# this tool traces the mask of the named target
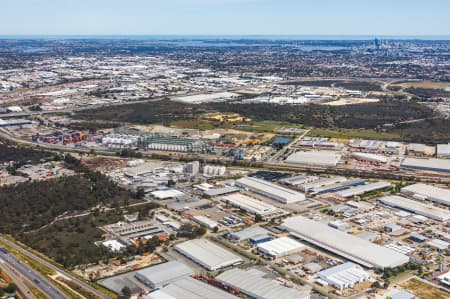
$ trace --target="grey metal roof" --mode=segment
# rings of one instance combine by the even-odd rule
[[[410,260],[407,256],[357,237],[332,228],[325,224],[320,223],[302,216],[295,216],[286,219],[281,227],[287,229],[293,236],[307,241],[318,246],[342,256],[350,260],[367,267],[376,267],[380,268],[395,267],[404,264]]]
[[[178,244],[174,247],[177,251],[209,270],[214,270],[233,265],[243,262],[243,261],[239,256],[210,241],[205,239],[194,239]]]
[[[259,235],[265,235],[269,232],[267,230],[259,226],[255,226],[253,227],[249,227],[245,229],[238,232],[231,233],[231,235],[234,239],[241,240],[246,240]]]
[[[216,279],[241,290],[243,292],[256,298],[265,299],[296,299],[309,298],[309,292],[302,292],[295,289],[283,286],[269,279],[262,278],[266,273],[252,269],[246,271],[236,268],[227,271],[217,276]]]
[[[220,289],[199,281],[193,278],[184,278],[186,279],[179,280],[165,287],[160,290],[150,294],[145,297],[147,299],[236,299],[237,297],[224,291]]]
[[[177,261],[170,261],[165,263],[154,266],[140,270],[136,274],[137,277],[141,276],[152,283],[154,285],[163,285],[170,282],[195,274],[195,273],[191,268],[184,264]]]

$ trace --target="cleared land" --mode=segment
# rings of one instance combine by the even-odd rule
[[[403,288],[410,291],[419,298],[424,299],[445,299],[449,298],[449,294],[441,290],[430,285],[413,278],[406,281],[399,285]]]

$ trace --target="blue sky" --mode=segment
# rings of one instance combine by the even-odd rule
[[[174,35],[252,35],[256,34],[273,35],[440,35],[450,35],[450,0],[444,0],[0,0],[0,35],[126,35],[130,34],[143,35],[167,34]]]

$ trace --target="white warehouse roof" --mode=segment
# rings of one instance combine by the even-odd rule
[[[424,199],[442,204],[450,206],[450,189],[446,189],[435,187],[435,186],[419,183],[403,187],[401,190],[402,193],[413,196],[415,198],[424,200]]]
[[[175,250],[197,263],[206,269],[212,271],[222,268],[238,264],[244,262],[241,258],[233,253],[208,240],[204,239],[194,239],[175,245]]]
[[[177,190],[172,189],[169,189],[165,190],[159,190],[151,192],[152,195],[156,198],[161,200],[163,199],[176,198],[180,198],[185,196],[186,195],[182,192]]]
[[[222,196],[221,199],[223,202],[227,202],[233,206],[238,207],[252,214],[257,214],[263,216],[267,216],[273,214],[277,212],[277,208],[271,205],[260,200],[255,199],[246,195],[238,193],[233,193],[235,194],[231,194],[224,196]]]
[[[423,216],[439,221],[446,221],[450,219],[450,211],[448,210],[436,207],[431,204],[424,203],[402,197],[400,196],[392,195],[390,196],[386,196],[379,199],[380,202],[384,204],[392,207],[397,208]]]
[[[317,274],[319,278],[325,281],[329,284],[341,290],[353,287],[357,284],[365,281],[370,279],[370,274],[363,269],[359,265],[349,262],[330,268],[320,272]]]
[[[276,239],[266,242],[259,244],[257,247],[259,251],[269,255],[276,258],[288,255],[302,250],[306,247],[303,244],[291,238],[287,237],[281,237]]]
[[[380,182],[376,182],[358,186],[344,190],[334,193],[337,195],[346,198],[359,195],[373,191],[382,189],[387,188],[391,186],[390,182],[384,181],[378,181]]]
[[[305,200],[305,195],[296,191],[281,186],[264,180],[252,177],[244,177],[236,181],[236,184],[241,187],[249,189],[256,193],[260,194],[277,201],[287,204],[301,201]]]
[[[332,151],[300,151],[290,155],[285,161],[286,163],[297,164],[308,166],[335,167],[340,160],[341,156],[338,152]]]
[[[159,290],[150,293],[143,298],[148,299],[203,299],[207,298],[222,299],[236,299],[239,298],[220,289],[207,284],[197,280],[193,278],[184,278],[168,285]]]
[[[418,169],[427,171],[440,172],[450,172],[450,160],[448,159],[443,159],[429,158],[431,159],[417,158],[407,157],[402,161],[401,166],[401,167],[406,168]]]
[[[186,265],[177,261],[170,261],[168,262],[140,270],[135,274],[136,278],[148,286],[154,288],[161,287],[178,280],[195,274],[193,270]]]
[[[325,224],[320,223],[302,216],[294,216],[286,219],[282,226],[290,232],[292,236],[302,239],[322,248],[335,253],[349,260],[370,268],[373,267],[381,268],[396,267],[408,262],[409,258],[405,255],[396,252],[352,235],[334,229]]]
[[[242,292],[258,299],[306,299],[310,296],[309,292],[301,292],[295,289],[283,286],[269,279],[264,278],[265,273],[254,269],[246,270],[236,268],[224,272],[216,277],[217,280],[222,282],[229,286],[239,289]]]

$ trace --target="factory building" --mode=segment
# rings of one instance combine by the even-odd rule
[[[351,156],[356,159],[359,160],[374,163],[383,163],[381,164],[387,163],[387,158],[383,156],[375,154],[370,153],[354,152]]]
[[[239,298],[218,288],[190,277],[189,277],[176,281],[162,288],[149,293],[143,299],[199,299],[203,298],[226,299],[237,299]]]
[[[412,197],[416,199],[424,200],[428,200],[434,202],[445,205],[450,206],[450,189],[446,189],[440,188],[434,186],[418,183],[401,188],[401,193]]]
[[[203,226],[211,230],[218,228],[218,223],[214,221],[207,217],[201,215],[197,215],[192,217],[193,220]]]
[[[236,268],[224,272],[217,276],[216,280],[228,286],[239,290],[250,298],[261,299],[310,299],[310,292],[301,291],[291,288],[286,287],[272,280],[264,278],[265,273],[256,269],[244,270]]]
[[[410,261],[407,256],[346,233],[332,228],[325,224],[320,223],[302,216],[296,216],[285,219],[282,228],[286,229],[294,237],[308,242],[325,250],[336,254],[365,267],[372,268],[390,268],[402,265]]]
[[[403,168],[419,170],[435,172],[439,172],[450,173],[450,159],[441,159],[431,158],[427,159],[423,158],[415,158],[407,157],[401,162],[400,166]]]
[[[378,182],[370,183],[363,185],[358,186],[344,190],[335,193],[337,196],[345,198],[349,198],[351,197],[360,195],[374,191],[384,189],[391,187],[391,186],[390,182],[384,181],[380,181]]]
[[[386,196],[379,199],[381,203],[391,207],[407,211],[408,212],[423,216],[437,221],[448,221],[450,218],[450,211],[440,208],[436,207],[431,204],[424,203],[402,197],[400,196],[393,195],[389,196]]]
[[[194,275],[196,273],[186,265],[177,261],[170,261],[165,263],[143,269],[138,271],[135,275],[136,278],[143,283],[153,289],[162,287],[169,284],[181,279]]]
[[[210,145],[202,140],[186,138],[182,138],[170,136],[152,135],[147,135],[143,136],[140,136],[137,141],[137,145],[141,148],[145,150],[167,151],[182,152],[205,153],[212,151]]]
[[[364,270],[361,266],[350,262],[345,263],[322,271],[317,274],[318,278],[319,279],[315,281],[323,286],[330,285],[336,288],[336,289],[343,290],[348,288],[352,288],[356,285],[370,279],[370,274]]]
[[[446,144],[439,144],[437,145],[436,154],[439,157],[450,157],[450,143]]]
[[[162,190],[158,190],[151,192],[152,196],[156,199],[160,200],[171,199],[181,199],[185,197],[186,195],[182,192],[178,190],[172,189],[164,189]]]
[[[314,151],[301,151],[291,154],[285,161],[286,163],[299,165],[303,166],[322,167],[336,167],[342,156],[338,152],[332,151],[318,151],[312,150]]]
[[[239,242],[245,241],[258,236],[266,235],[269,234],[267,230],[259,226],[252,226],[254,227],[249,227],[242,230],[238,232],[231,232],[230,235],[230,239]]]
[[[304,179],[306,180],[297,184],[299,189],[304,192],[308,192],[315,193],[319,189],[326,186],[330,186],[333,185],[347,181],[348,180],[344,177],[340,176],[326,177],[317,177],[313,176],[315,177],[309,177],[312,178],[308,180]]]
[[[305,195],[303,194],[278,185],[264,180],[252,177],[245,177],[236,181],[236,186],[247,189],[256,193],[267,197],[285,204],[293,203],[305,200]]]
[[[262,216],[263,217],[268,217],[276,214],[280,211],[275,207],[260,200],[255,199],[246,195],[239,193],[235,193],[227,195],[221,197],[221,201],[222,201],[247,212],[248,213]]]
[[[194,239],[175,245],[174,249],[191,260],[200,265],[206,269],[210,271],[214,271],[223,268],[239,264],[243,262],[243,261],[240,257],[208,240],[204,239]]]
[[[299,242],[291,238],[287,237],[279,237],[281,238],[274,239],[270,241],[261,243],[257,247],[258,251],[268,257],[274,259],[296,253],[303,250],[305,246]]]

